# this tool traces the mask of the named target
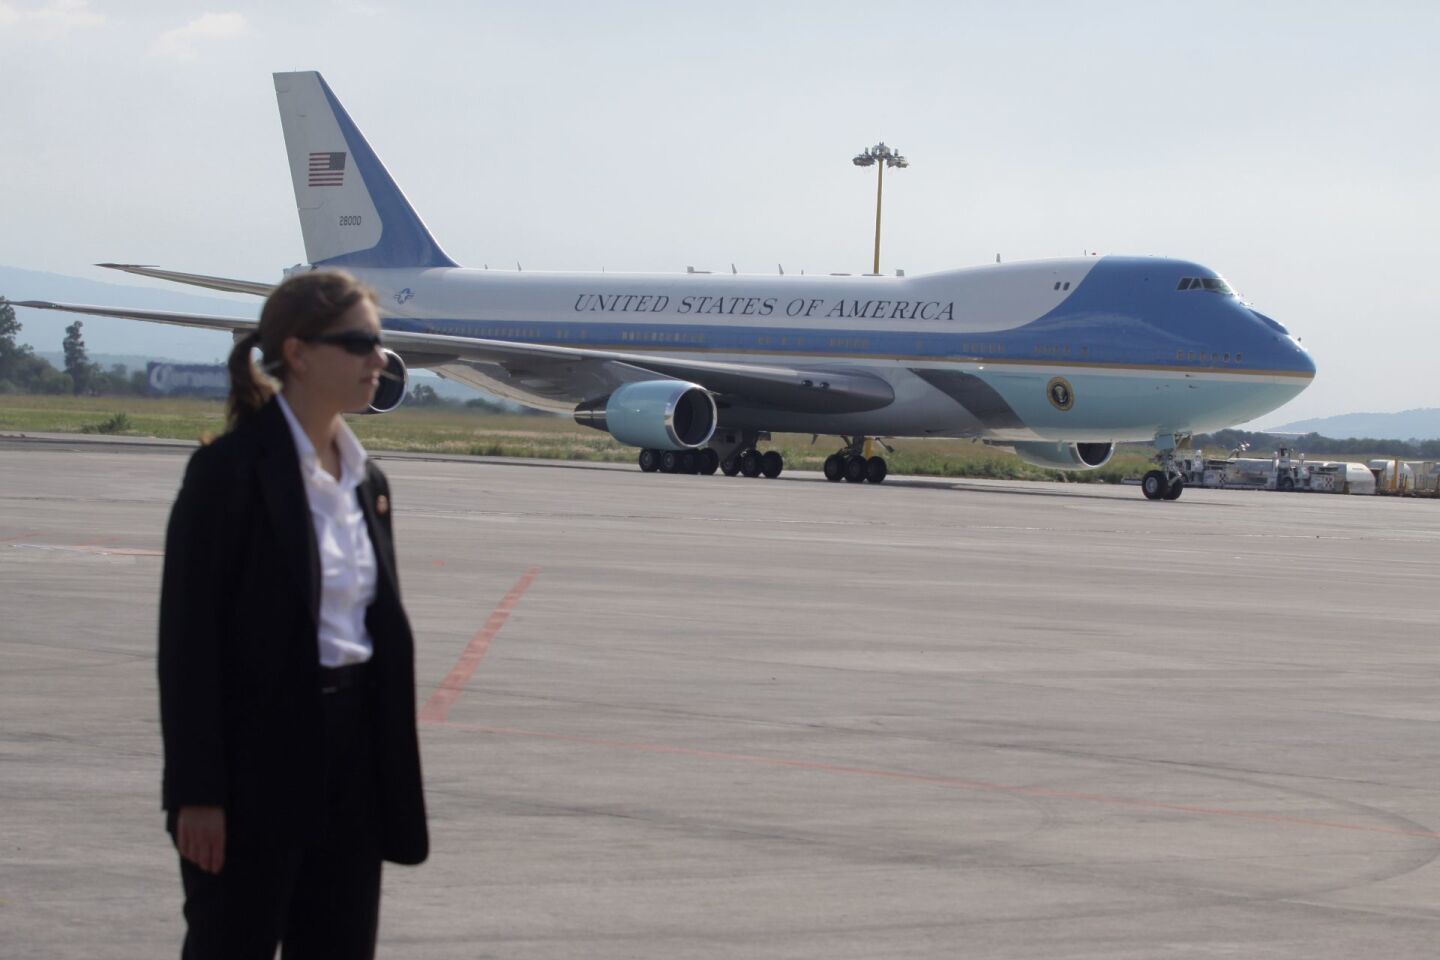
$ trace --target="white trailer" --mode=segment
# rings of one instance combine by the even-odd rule
[[[1289,448],[1280,448],[1269,459],[1240,457],[1238,451],[1228,459],[1206,458],[1201,452],[1188,451],[1176,461],[1184,473],[1187,485],[1209,488],[1252,489],[1285,492],[1314,492],[1367,495],[1376,493],[1376,476],[1366,464],[1329,461],[1308,461],[1303,454],[1294,455]]]

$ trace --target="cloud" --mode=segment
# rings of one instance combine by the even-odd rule
[[[46,32],[59,33],[101,25],[107,20],[103,15],[90,9],[89,0],[48,0],[37,5],[23,7],[8,0],[0,0],[0,28],[11,30],[32,27]]]
[[[151,46],[149,51],[152,56],[183,61],[198,60],[200,47],[211,43],[242,38],[250,35],[252,31],[244,16],[236,12],[206,13],[182,26],[163,32]]]

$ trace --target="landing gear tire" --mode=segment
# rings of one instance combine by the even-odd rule
[[[659,466],[660,472],[668,474],[678,473],[681,465],[680,455],[678,451],[662,451],[660,455],[660,462]]]
[[[888,466],[884,458],[879,456],[872,456],[866,462],[866,474],[865,478],[868,482],[877,484],[883,482],[888,474]]]
[[[826,480],[832,482],[841,482],[845,477],[845,457],[840,453],[830,455],[824,462],[823,470]]]
[[[1164,494],[1164,499],[1170,501],[1177,500],[1183,492],[1185,485],[1183,478],[1177,477],[1171,480],[1167,489]]]
[[[855,455],[847,458],[845,462],[844,479],[850,483],[862,483],[866,479],[867,469],[867,460],[862,456]]]
[[[698,453],[693,450],[686,450],[681,452],[680,457],[680,467],[679,472],[692,475],[699,473],[700,459]]]
[[[1277,484],[1277,489],[1282,492],[1293,492],[1295,488],[1294,478],[1288,477],[1281,477]]]
[[[699,471],[702,475],[713,475],[719,468],[721,464],[719,454],[712,448],[707,448],[699,453],[700,462]]]
[[[660,456],[658,451],[651,449],[641,449],[638,459],[639,467],[643,472],[650,473],[656,472],[660,466]]]
[[[1157,470],[1151,470],[1144,475],[1141,485],[1144,496],[1150,500],[1159,500],[1165,498],[1170,485],[1164,472]]]
[[[726,476],[733,477],[740,473],[741,468],[740,459],[733,456],[722,461],[719,465],[720,469]]]
[[[771,479],[779,477],[784,467],[783,457],[777,452],[772,450],[764,453],[760,459],[760,469],[764,476]]]
[[[740,457],[740,471],[745,477],[754,478],[761,475],[761,455],[753,449],[744,452]]]

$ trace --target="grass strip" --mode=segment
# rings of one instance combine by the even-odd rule
[[[581,427],[565,417],[538,415],[495,415],[462,408],[404,406],[388,415],[349,417],[350,424],[367,448],[377,451],[434,453],[601,462],[634,463],[638,452],[616,442],[607,434]],[[0,430],[21,432],[100,433],[197,441],[224,431],[224,411],[222,402],[190,398],[36,396],[0,394]],[[1111,463],[1098,470],[1073,472],[1036,468],[1007,452],[974,440],[937,439],[891,442],[895,452],[885,454],[892,473],[928,476],[1115,483],[1142,474],[1151,463],[1144,447],[1123,447]],[[820,470],[825,458],[840,447],[835,437],[822,437],[812,444],[809,435],[776,434],[766,448],[780,451],[789,469]]]

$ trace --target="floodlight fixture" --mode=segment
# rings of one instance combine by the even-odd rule
[[[909,160],[882,141],[874,146],[867,148],[852,158],[853,164],[860,167],[877,166],[877,193],[874,255],[872,273],[879,275],[879,257],[881,230],[881,214],[883,191],[883,174],[886,167],[903,169],[909,166]]]

